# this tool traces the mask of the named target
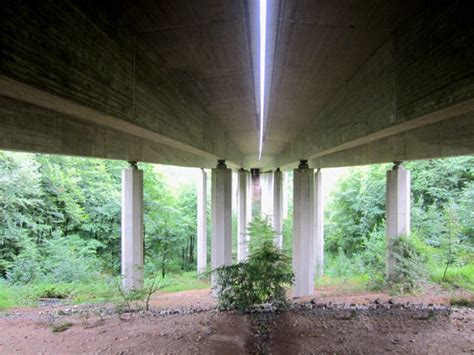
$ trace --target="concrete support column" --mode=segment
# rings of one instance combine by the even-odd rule
[[[261,213],[263,218],[267,218],[270,223],[272,223],[273,217],[273,178],[274,176],[272,171],[263,173],[260,174],[261,190]]]
[[[137,289],[141,289],[143,285],[144,243],[143,212],[143,171],[137,169],[136,162],[130,162],[130,166],[122,171],[122,205],[121,228],[121,250],[122,258],[121,262],[122,284],[125,290]]]
[[[232,240],[231,235],[232,213],[232,170],[227,168],[224,160],[219,160],[217,167],[212,170],[212,227],[211,250],[211,266],[213,270],[224,265],[230,265],[232,262]]]
[[[237,257],[238,261],[245,261],[247,257],[248,253],[248,245],[249,241],[247,227],[248,229],[249,217],[248,208],[249,188],[248,184],[249,178],[249,174],[245,169],[240,169],[238,173],[238,216],[237,214],[238,221],[237,230],[238,242]]]
[[[324,225],[323,221],[324,215],[323,199],[322,184],[322,173],[321,169],[318,169],[315,175],[315,255],[316,275],[320,277],[323,275],[324,267]]]
[[[283,174],[278,167],[274,174],[273,181],[273,213],[272,226],[276,234],[275,239],[275,245],[282,249],[283,243],[283,234],[282,236],[283,228]]]
[[[395,162],[392,170],[387,171],[386,200],[386,227],[387,249],[387,278],[391,278],[395,261],[393,257],[392,248],[394,240],[403,235],[410,235],[410,172],[403,167],[400,162]]]
[[[197,267],[198,273],[205,273],[207,270],[207,202],[207,173],[203,168],[201,176],[198,182],[197,191]]]
[[[248,171],[246,175],[247,177],[247,223],[249,224],[252,220],[252,200],[253,202],[252,193],[252,179],[250,171]],[[247,235],[248,240],[250,243],[250,235]]]
[[[288,203],[289,199],[288,192],[288,173],[283,173],[283,192],[282,196],[283,200],[282,205],[283,203],[283,210],[282,208],[283,217],[282,215],[283,220],[287,218],[288,218]]]
[[[298,169],[294,169],[294,187],[293,191],[294,195],[293,228],[293,271],[295,275],[295,282],[293,286],[293,297],[298,297],[310,295],[314,294],[314,276],[315,254],[315,192],[314,187],[315,181],[314,170],[309,168],[306,160],[301,160]]]

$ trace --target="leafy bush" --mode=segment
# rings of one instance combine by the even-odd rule
[[[249,224],[248,231],[250,238],[249,249],[250,253],[263,247],[264,244],[268,242],[273,242],[275,237],[275,233],[272,229],[271,225],[268,218],[257,215],[252,220]]]
[[[247,262],[243,262],[229,266],[222,266],[216,270],[217,277],[219,309],[236,310],[243,312],[248,311],[260,304],[271,303],[278,309],[282,309],[286,307],[288,303],[286,295],[286,287],[291,286],[294,277],[291,269],[290,258],[282,251],[274,245],[273,241],[266,240],[250,254]]]
[[[36,281],[47,281],[52,283],[63,282],[74,282],[79,281],[83,282],[96,277],[100,268],[100,263],[96,255],[96,250],[98,246],[98,242],[94,240],[84,240],[77,236],[70,236],[66,237],[58,236],[46,242],[41,248],[36,247],[31,240],[26,240],[22,247],[22,251],[15,259],[7,275],[8,280],[13,283],[20,284],[25,284]]]
[[[422,283],[426,281],[427,277],[427,272],[426,268],[427,262],[427,256],[422,243],[414,236],[410,237],[402,236],[393,241],[392,246],[392,252],[394,260],[391,275],[387,276],[387,286],[394,292],[404,293],[407,292],[413,292],[419,289]]]

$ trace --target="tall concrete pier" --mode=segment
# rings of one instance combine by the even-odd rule
[[[393,275],[393,268],[396,262],[393,255],[393,242],[398,238],[402,236],[408,236],[410,233],[410,213],[411,209],[410,202],[411,185],[410,180],[410,172],[403,167],[400,162],[396,162],[391,170],[386,173],[386,223],[387,261],[386,265],[387,271],[387,277],[390,279]]]
[[[143,206],[143,172],[137,168],[136,162],[131,162],[130,166],[122,171],[122,211],[121,226],[122,284],[125,290],[137,289],[141,289],[143,285],[144,249]]]

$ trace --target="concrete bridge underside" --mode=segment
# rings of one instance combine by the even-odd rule
[[[6,1],[0,14],[0,149],[83,156],[209,168],[213,168],[211,187],[212,213],[211,268],[232,263],[232,171],[226,167],[239,169],[239,260],[247,259],[247,227],[251,217],[249,168],[268,170],[264,194],[270,197],[261,212],[271,216],[277,244],[281,246],[283,201],[282,169],[294,169],[293,194],[293,245],[294,297],[313,294],[315,273],[323,274],[323,216],[321,173],[317,168],[474,154],[474,15],[468,1],[348,1],[276,0],[268,2],[265,93],[263,100],[266,111],[263,127],[259,127],[261,106],[260,90],[258,0],[151,1],[110,0]],[[134,163],[122,173],[122,273],[125,288],[143,287],[143,174]],[[396,238],[410,233],[410,172],[398,163],[387,174],[387,277],[392,274],[394,262],[390,248]],[[198,240],[199,270],[207,269],[206,173],[204,169],[198,196]],[[258,159],[260,130],[264,132],[263,159]]]
[[[470,154],[474,153],[474,32],[472,5],[467,1],[318,1],[301,0],[271,1],[268,11],[267,114],[264,127],[265,137],[262,161],[258,161],[258,40],[257,1],[174,1],[10,1],[2,5],[0,33],[0,148],[4,149],[140,161],[198,167],[215,167],[216,159],[226,159],[230,167],[291,169],[301,159],[309,159],[313,168]]]

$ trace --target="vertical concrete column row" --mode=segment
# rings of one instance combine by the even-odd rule
[[[224,160],[219,160],[217,167],[212,170],[212,189],[211,214],[212,225],[211,248],[211,266],[213,270],[224,265],[230,265],[232,261],[232,240],[231,235],[232,213],[232,170],[227,168]]]
[[[309,168],[306,160],[302,160],[298,168],[294,170],[294,187],[293,191],[294,197],[293,228],[293,270],[295,277],[295,282],[293,286],[293,297],[299,297],[313,294],[314,290],[315,241],[315,181],[314,170]]]
[[[198,273],[205,273],[207,270],[207,202],[207,173],[203,168],[202,170],[201,177],[198,182],[197,191],[197,267]]]
[[[324,219],[323,221],[324,213],[323,199],[322,180],[322,173],[321,169],[318,169],[315,175],[315,253],[316,275],[321,276],[323,275],[324,267]]]
[[[143,171],[139,170],[135,162],[130,162],[130,166],[122,171],[122,203],[121,226],[121,262],[122,284],[125,290],[140,289],[143,287],[144,242],[143,213]]]
[[[283,230],[283,174],[278,167],[274,174],[273,179],[273,213],[272,226],[276,234],[275,239],[275,245],[282,249],[283,243],[283,238],[282,234]]]
[[[403,167],[400,162],[395,162],[392,170],[387,171],[386,180],[386,224],[387,258],[386,268],[387,276],[390,279],[393,273],[393,267],[395,263],[392,247],[395,240],[401,236],[410,234],[410,192],[411,188],[410,179],[410,172]]]
[[[237,219],[238,217],[237,233],[238,239],[237,258],[239,262],[247,260],[249,239],[248,236],[248,223],[250,222],[249,217],[248,209],[249,205],[248,201],[249,195],[249,184],[248,186],[249,178],[249,174],[245,169],[240,169],[238,173],[238,212]]]

